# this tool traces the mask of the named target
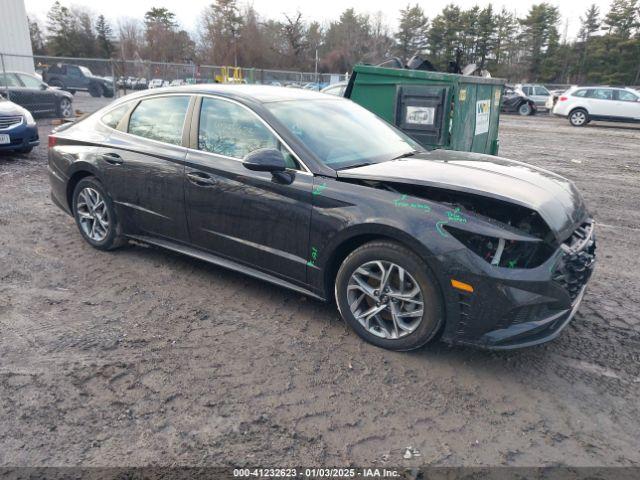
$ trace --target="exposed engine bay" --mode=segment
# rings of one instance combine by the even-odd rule
[[[499,226],[517,230],[528,236],[535,237],[539,241],[521,241],[488,236],[472,232],[460,226],[447,225],[443,226],[448,232],[487,262],[497,267],[514,268],[535,268],[548,259],[558,246],[555,237],[547,225],[537,212],[525,207],[500,200],[473,194],[437,188],[387,182],[358,180],[357,183],[402,194],[433,201],[459,209],[462,214],[469,213],[479,216],[484,220]]]

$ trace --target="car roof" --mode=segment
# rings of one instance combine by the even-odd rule
[[[327,95],[322,93],[311,90],[286,88],[277,86],[265,85],[231,84],[197,84],[175,87],[167,87],[156,89],[151,93],[146,91],[122,98],[142,98],[148,95],[153,95],[163,93],[215,94],[219,94],[249,101],[256,101],[260,103],[267,103],[292,100],[311,100],[318,99],[327,100]]]

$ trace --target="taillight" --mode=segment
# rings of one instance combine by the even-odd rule
[[[568,100],[568,97],[564,96],[560,96],[558,100],[560,101],[564,101]]]
[[[50,135],[48,138],[48,147],[51,148],[56,146],[57,141],[57,137]]]

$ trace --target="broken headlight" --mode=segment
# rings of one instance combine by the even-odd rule
[[[538,266],[550,257],[554,250],[543,241],[535,242],[510,240],[502,238],[487,236],[474,233],[459,229],[448,224],[445,228],[448,232],[473,252],[492,265],[507,268],[533,268]]]

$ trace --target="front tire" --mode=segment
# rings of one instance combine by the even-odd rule
[[[58,116],[61,118],[69,118],[73,115],[73,111],[72,102],[67,98],[62,98],[58,105]]]
[[[96,83],[91,83],[88,90],[90,95],[93,97],[100,97],[102,94],[102,86]]]
[[[424,261],[414,253],[401,245],[390,241],[375,241],[366,244],[353,251],[344,261],[340,267],[336,277],[335,292],[336,302],[341,315],[360,337],[368,342],[380,347],[397,351],[405,351],[419,348],[435,338],[441,330],[444,320],[442,301],[437,281]]]
[[[114,206],[110,197],[99,180],[94,177],[86,177],[79,181],[74,190],[73,197],[73,211],[77,226],[84,239],[93,247],[102,250],[112,250],[122,245],[124,241],[120,233],[120,229]]]
[[[570,112],[569,117],[569,121],[572,126],[577,127],[581,127],[586,125],[590,121],[589,116],[586,110],[579,108]]]

